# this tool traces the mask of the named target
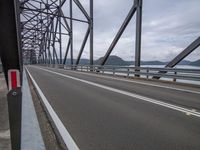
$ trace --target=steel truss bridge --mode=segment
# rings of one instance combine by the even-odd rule
[[[1,0],[0,5],[0,37],[1,41],[0,50],[0,54],[4,72],[9,91],[7,97],[8,101],[12,148],[17,150],[23,148],[22,140],[24,135],[21,135],[23,114],[22,111],[23,93],[28,92],[22,89],[27,81],[26,74],[35,88],[45,107],[52,119],[60,137],[68,149],[164,149],[199,149],[199,144],[200,132],[199,127],[200,123],[199,119],[200,115],[200,93],[199,86],[184,84],[178,84],[174,82],[159,82],[159,78],[169,78],[174,81],[179,80],[185,80],[200,81],[200,70],[178,69],[172,68],[197,48],[200,46],[200,37],[197,38],[163,68],[145,68],[140,66],[141,58],[141,52],[142,12],[143,0],[135,0],[114,38],[103,58],[98,66],[93,64],[93,27],[94,29],[93,20],[95,19],[93,15],[93,0],[88,0],[89,4],[86,9],[81,0]],[[135,67],[104,66],[106,62],[134,15],[136,16],[135,55]],[[73,26],[75,22],[82,24],[87,24],[87,27],[77,58],[74,58],[74,30]],[[79,63],[87,42],[89,42],[89,56],[90,64],[82,67]],[[73,14],[75,6],[79,9],[80,16],[84,16],[83,19],[76,18]],[[70,57],[70,65],[66,65],[67,57]],[[68,98],[65,103],[60,100],[66,98],[66,93]],[[143,77],[152,80],[140,80]],[[25,70],[25,64],[30,64]],[[61,114],[65,114],[69,120],[68,120]],[[72,133],[72,137],[65,136]],[[60,124],[55,123],[56,118]]]

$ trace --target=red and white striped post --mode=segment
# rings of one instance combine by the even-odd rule
[[[11,133],[11,137],[12,149],[16,150],[20,150],[21,148],[21,119],[22,101],[22,96],[20,80],[20,73],[18,69],[9,69],[8,72],[8,87],[9,91],[7,95],[8,105],[9,115],[10,129]]]
[[[13,89],[15,89],[19,87],[20,87],[20,77],[19,70],[15,69],[11,69],[9,70],[8,71],[8,87],[9,91]]]

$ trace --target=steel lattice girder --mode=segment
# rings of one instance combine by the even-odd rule
[[[71,53],[71,64],[73,64],[73,21],[77,21],[83,23],[87,23],[89,28],[90,40],[90,63],[93,64],[93,4],[93,0],[90,0],[90,16],[87,12],[79,0],[45,0],[41,1],[35,0],[20,0],[21,16],[21,26],[22,48],[24,61],[30,63],[39,63],[37,62],[44,63],[53,64],[57,63],[60,64],[65,64],[69,48]],[[86,21],[81,19],[73,18],[72,11],[73,13],[73,3],[76,4],[86,18]],[[79,56],[76,63],[79,62],[82,53],[84,49],[85,45],[87,41],[87,38],[84,38],[80,51]],[[65,15],[64,11],[66,11],[61,7],[69,1],[69,10],[70,16]],[[62,48],[64,43],[67,43],[64,57],[63,58],[62,52],[63,52]],[[64,36],[68,38],[68,42],[62,42]],[[86,36],[87,37],[89,36],[87,31]]]

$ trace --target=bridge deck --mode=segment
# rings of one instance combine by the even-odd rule
[[[187,89],[186,87],[164,83],[157,83],[153,84],[148,82],[136,81],[130,81],[111,77],[99,76],[92,74],[69,71],[42,67],[29,66],[28,69],[55,111],[80,149],[86,150],[103,149],[134,149],[145,150],[150,149],[159,150],[178,149],[183,150],[194,149],[199,149],[200,145],[199,141],[200,137],[200,116],[198,112],[200,111],[200,93],[199,89],[191,88]],[[182,109],[186,109],[186,113],[182,112]],[[194,114],[189,112],[190,110],[194,111]],[[195,115],[195,111],[197,111],[197,115]],[[174,109],[178,106],[179,109]]]

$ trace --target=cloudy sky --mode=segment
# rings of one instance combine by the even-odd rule
[[[168,61],[175,57],[179,53],[193,41],[200,36],[200,20],[198,15],[200,15],[200,0],[143,0],[143,13],[142,36],[142,50],[141,54],[142,60],[153,60]],[[108,48],[111,43],[133,4],[133,0],[94,0],[94,59],[104,56]],[[119,56],[125,60],[134,60],[135,46],[135,16],[134,16],[125,31],[114,50],[113,49],[112,55],[116,55]],[[76,59],[81,43],[87,28],[87,24],[74,22],[74,55]],[[185,60],[195,60],[200,59],[200,47],[191,54]],[[77,18],[84,19],[76,6],[74,6],[74,17]],[[87,44],[82,56],[82,58],[89,58],[89,48]],[[89,0],[80,0],[83,4],[87,10]]]

